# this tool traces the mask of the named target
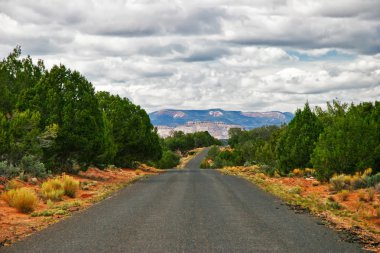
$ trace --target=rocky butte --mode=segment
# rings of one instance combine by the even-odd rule
[[[272,112],[252,112],[232,111],[228,111],[220,109],[196,110],[184,110],[166,109],[164,110],[156,111],[149,114],[152,124],[158,129],[158,134],[162,137],[170,136],[175,131],[182,131],[185,133],[190,133],[202,131],[207,131],[216,138],[221,139],[228,139],[228,131],[232,128],[250,129],[268,125],[281,125],[287,123],[294,117],[292,113],[288,112],[270,111]]]

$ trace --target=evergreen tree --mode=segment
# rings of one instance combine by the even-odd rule
[[[45,69],[42,61],[38,61],[37,65],[33,64],[31,57],[29,56],[20,60],[19,58],[21,54],[21,49],[18,45],[13,51],[7,58],[3,59],[0,63],[0,112],[7,113],[11,113],[15,109],[20,96],[21,96],[22,92],[28,88],[33,87],[39,80],[43,74]]]
[[[38,112],[32,112],[28,110],[23,112],[14,112],[12,117],[9,121],[8,128],[8,132],[9,150],[7,150],[7,159],[10,163],[14,164],[18,164],[25,155],[33,155],[39,157],[42,155],[41,147],[38,141],[38,137],[40,133],[38,125],[39,127],[40,116]]]
[[[87,164],[96,162],[97,157],[101,151],[103,124],[102,117],[92,84],[77,72],[73,72],[62,65],[59,66],[54,66],[50,71],[45,73],[37,84],[23,93],[24,96],[30,98],[19,102],[19,107],[39,111],[41,116],[40,130],[44,130],[46,126],[50,126],[54,124],[58,125],[58,132],[54,143],[54,147],[50,148],[53,157],[45,157],[50,166],[61,167],[69,170],[73,163]]]
[[[334,117],[334,121],[330,126],[326,127],[324,132],[321,135],[312,156],[312,163],[317,169],[318,174],[321,179],[327,179],[335,173],[344,173],[351,174],[357,171],[362,171],[369,167],[379,170],[377,163],[380,157],[378,150],[380,144],[379,125],[379,120],[376,114],[376,110],[372,103],[363,103],[357,106],[351,105],[347,113]]]
[[[317,141],[319,136],[323,129],[321,122],[311,110],[307,102],[302,110],[298,109],[295,114],[295,116],[288,126],[286,130],[280,138],[277,150],[280,170],[284,173],[288,173],[291,169],[299,167],[299,168],[303,168],[311,166],[310,157],[314,149],[316,141]]]
[[[111,131],[104,134],[108,136],[103,150],[104,154],[109,154],[109,158],[112,158],[116,165],[123,166],[131,165],[133,161],[154,161],[160,159],[162,152],[158,135],[153,127],[147,114],[144,110],[130,102],[128,99],[117,96],[111,95],[107,92],[98,92],[97,97],[99,101],[100,108],[106,118],[107,124],[105,131]],[[117,151],[113,150],[116,146]],[[110,134],[112,131],[112,137]]]

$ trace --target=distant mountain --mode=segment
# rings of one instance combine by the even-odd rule
[[[251,112],[231,111],[227,111],[220,109],[198,110],[185,110],[163,109],[165,110],[156,111],[149,114],[149,116],[153,125],[158,126],[179,127],[177,126],[185,125],[189,122],[215,122],[224,123],[230,125],[238,125],[246,129],[250,129],[260,127],[266,125],[280,125],[289,122],[294,116],[292,113],[288,112],[270,111],[272,112]]]

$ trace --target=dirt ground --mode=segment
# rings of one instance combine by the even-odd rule
[[[62,201],[47,204],[40,197],[34,212],[29,214],[25,214],[18,212],[15,208],[9,207],[5,201],[0,198],[0,246],[8,245],[34,232],[42,229],[66,217],[70,216],[71,213],[86,209],[94,203],[103,199],[118,189],[147,175],[160,173],[160,171],[154,168],[142,164],[139,169],[135,170],[127,169],[113,169],[101,170],[94,168],[90,168],[85,172],[81,172],[77,175],[70,175],[80,182],[80,189],[76,194],[75,198],[64,197]],[[18,180],[18,184],[33,190],[38,194],[43,180],[25,182]],[[6,186],[8,182],[5,178],[0,178],[0,194],[5,191]]]

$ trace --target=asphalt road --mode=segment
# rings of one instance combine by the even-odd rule
[[[224,175],[212,170],[200,170],[199,165],[205,151],[189,163],[186,169],[169,171],[162,175],[150,177],[120,191],[112,197],[95,205],[89,209],[33,235],[7,248],[0,248],[0,252],[141,252],[324,252],[361,252],[359,245],[342,242],[334,231],[318,224],[316,219],[306,214],[296,214],[279,200],[262,191],[250,183],[242,179]]]

